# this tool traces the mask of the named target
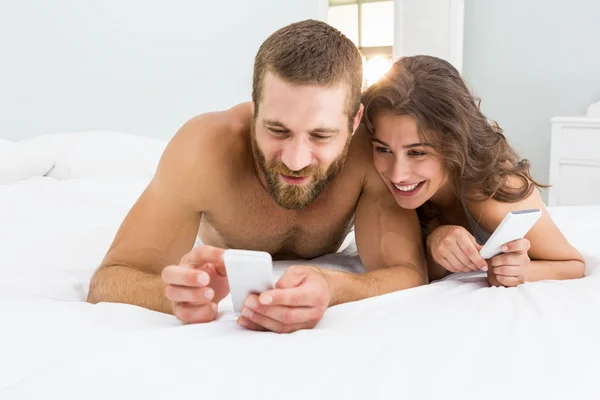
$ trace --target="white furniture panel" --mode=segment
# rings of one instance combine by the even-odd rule
[[[551,120],[552,126],[549,180],[552,186],[548,191],[548,206],[575,205],[585,205],[600,204],[600,118],[582,117],[556,117]]]

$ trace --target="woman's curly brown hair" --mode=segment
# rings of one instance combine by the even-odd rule
[[[447,61],[431,56],[402,57],[394,63],[388,73],[364,92],[362,98],[364,106],[363,122],[369,133],[373,133],[373,117],[380,112],[390,112],[396,115],[409,115],[415,119],[421,140],[434,144],[442,157],[444,166],[457,196],[465,195],[471,201],[483,201],[492,198],[501,202],[515,202],[528,196],[535,187],[549,187],[536,182],[530,175],[530,162],[520,158],[516,151],[509,145],[501,129],[496,123],[490,124],[480,110],[480,101],[472,94],[456,69]],[[508,180],[512,175],[521,181],[520,185],[508,185]]]

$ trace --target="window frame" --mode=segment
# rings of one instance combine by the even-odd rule
[[[357,17],[358,37],[358,48],[362,55],[367,59],[376,56],[393,57],[393,46],[368,46],[366,47],[362,46],[362,5],[366,3],[372,3],[395,2],[392,0],[328,0],[328,8],[339,6],[357,5],[358,9]]]

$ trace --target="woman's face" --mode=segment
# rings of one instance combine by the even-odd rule
[[[430,143],[422,143],[418,134],[416,121],[410,116],[398,116],[390,113],[380,112],[373,120],[373,135],[372,139],[374,162],[376,168],[390,190],[394,195],[399,206],[406,209],[416,209],[435,196],[438,191],[447,181],[447,175],[443,169],[441,157]]]

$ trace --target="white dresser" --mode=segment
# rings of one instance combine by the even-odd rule
[[[548,190],[548,206],[588,205],[600,205],[600,117],[556,117],[551,120],[552,127],[550,149],[549,183],[554,186]]]

